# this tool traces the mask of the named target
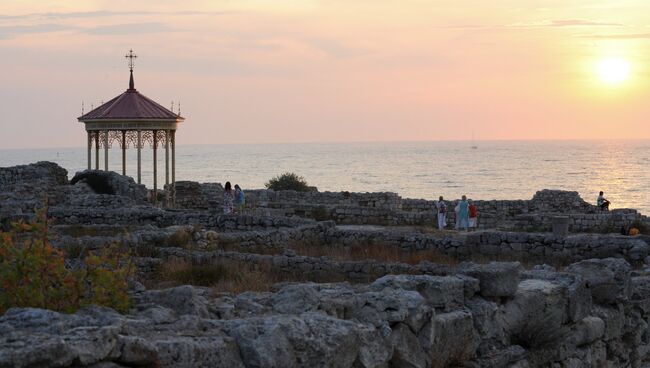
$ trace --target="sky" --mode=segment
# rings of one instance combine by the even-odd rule
[[[135,85],[140,92],[167,107],[180,101],[182,114],[186,119],[177,132],[177,144],[394,141],[443,140],[558,139],[650,139],[650,4],[645,0],[491,0],[320,0],[110,0],[57,1],[1,0],[0,5],[0,130],[0,148],[79,147],[86,145],[83,124],[77,122],[83,101],[86,111],[122,93],[128,86],[128,69],[124,55],[132,48],[136,54]],[[601,66],[612,60],[624,66],[625,78],[613,78]]]

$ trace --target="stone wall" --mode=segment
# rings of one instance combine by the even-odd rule
[[[111,182],[117,183],[114,195],[98,194],[81,182],[73,186],[67,185],[66,171],[53,163],[42,162],[35,164],[0,169],[0,224],[33,216],[34,208],[44,207],[44,197],[48,198],[52,215],[64,223],[118,223],[151,224],[160,222],[163,227],[187,221],[208,226],[214,226],[214,217],[221,211],[222,189],[221,184],[188,182],[177,182],[177,208],[167,211],[143,203],[143,190],[130,179],[111,172]],[[436,222],[435,201],[408,199],[403,199],[394,193],[300,192],[292,191],[246,190],[248,207],[244,210],[245,214],[267,217],[290,217],[313,218],[319,220],[333,220],[338,224],[402,226],[407,225],[420,225],[431,226]],[[530,200],[506,200],[476,201],[480,214],[478,224],[481,229],[549,231],[553,216],[561,214],[569,217],[571,232],[594,232],[617,231],[622,225],[649,224],[648,219],[633,210],[616,210],[603,213],[580,198],[576,192],[541,190]],[[453,210],[448,213],[448,226],[452,226],[455,221]],[[448,208],[453,209],[457,201],[451,201]]]
[[[186,228],[194,246],[203,249],[210,245],[234,244],[241,248],[261,247],[280,251],[296,244],[324,247],[346,247],[354,245],[373,246],[389,246],[408,251],[432,250],[452,261],[484,259],[516,260],[528,263],[548,263],[561,265],[592,258],[614,257],[624,259],[633,265],[641,264],[650,254],[650,246],[643,238],[617,235],[585,234],[572,235],[565,238],[558,238],[549,233],[535,233],[482,231],[456,236],[420,233],[409,231],[385,229],[365,229],[338,227],[331,222],[309,223],[269,222],[269,218],[251,218],[237,221],[238,217],[223,217],[218,228],[195,227],[188,223],[182,226],[128,228],[128,235],[116,238],[104,236],[79,238],[61,237],[57,244],[88,244],[97,247],[119,241],[131,246],[146,246],[185,247],[190,244],[175,244],[176,233],[180,227]],[[66,235],[65,226],[58,226],[54,230]],[[377,274],[373,271],[364,276],[371,277]]]
[[[41,161],[36,163],[27,165],[21,165],[10,167],[0,167],[0,188],[4,191],[8,191],[17,185],[28,184],[45,187],[63,185],[68,184],[67,171],[54,163],[45,161]]]
[[[319,220],[333,220],[339,224],[403,226],[408,225],[433,225],[436,221],[435,201],[422,199],[403,199],[394,193],[305,192],[261,190],[246,190],[246,195],[248,208],[247,213],[275,216],[294,216],[312,218]],[[599,211],[597,207],[584,201],[577,192],[553,190],[540,190],[529,200],[475,200],[479,213],[478,228],[483,229],[550,231],[553,216],[561,215],[570,217],[570,232],[599,232],[616,230],[624,225],[649,221],[634,210],[622,209],[609,212]],[[181,182],[177,191],[177,208],[219,209],[221,205],[221,186],[216,184],[189,182]],[[455,223],[455,215],[453,210],[459,200],[448,201],[447,225],[453,227]]]

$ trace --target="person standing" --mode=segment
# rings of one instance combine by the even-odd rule
[[[234,192],[232,189],[231,184],[228,180],[225,185],[224,189],[223,200],[223,213],[229,215],[234,213]]]
[[[443,230],[446,225],[446,217],[447,207],[444,201],[443,196],[440,196],[438,201],[436,203],[437,216],[438,228],[439,230]]]
[[[238,184],[235,184],[235,196],[236,212],[238,213],[242,213],[244,208],[245,202],[245,196],[243,191]]]
[[[466,195],[463,195],[461,200],[458,204],[458,228],[468,230],[469,222],[469,202],[468,204]]]
[[[477,226],[478,211],[476,206],[472,200],[470,200],[468,209],[469,211],[469,228],[474,230]]]

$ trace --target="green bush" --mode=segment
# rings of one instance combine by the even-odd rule
[[[329,210],[324,206],[321,205],[316,207],[312,208],[311,213],[311,217],[317,221],[323,221],[328,220],[331,218]]]
[[[94,304],[110,307],[123,312],[127,311],[130,303],[127,291],[127,283],[132,271],[129,255],[121,252],[115,246],[98,252],[78,252],[79,260],[74,268],[66,268],[64,253],[51,245],[48,239],[48,226],[46,218],[46,209],[38,211],[36,221],[30,224],[18,223],[12,225],[12,229],[6,232],[0,232],[0,314],[13,307],[36,307],[71,313],[82,307]]]
[[[306,181],[303,177],[296,174],[287,172],[271,179],[265,184],[266,188],[278,191],[283,190],[292,190],[296,191],[305,192],[310,191],[310,187],[308,185]]]

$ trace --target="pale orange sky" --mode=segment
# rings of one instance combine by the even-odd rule
[[[138,56],[135,72],[136,89],[165,106],[180,100],[186,121],[178,132],[179,144],[425,140],[476,139],[559,139],[650,138],[650,55],[650,4],[645,0],[549,0],[450,0],[428,1],[337,0],[137,1],[51,1],[2,0],[0,7],[0,105],[2,111],[0,148],[83,146],[86,142],[82,124],[76,122],[83,100],[88,110],[126,90],[129,76],[123,55],[132,47]],[[630,64],[630,78],[618,84],[605,83],[596,74],[597,63],[606,58],[620,58]]]

